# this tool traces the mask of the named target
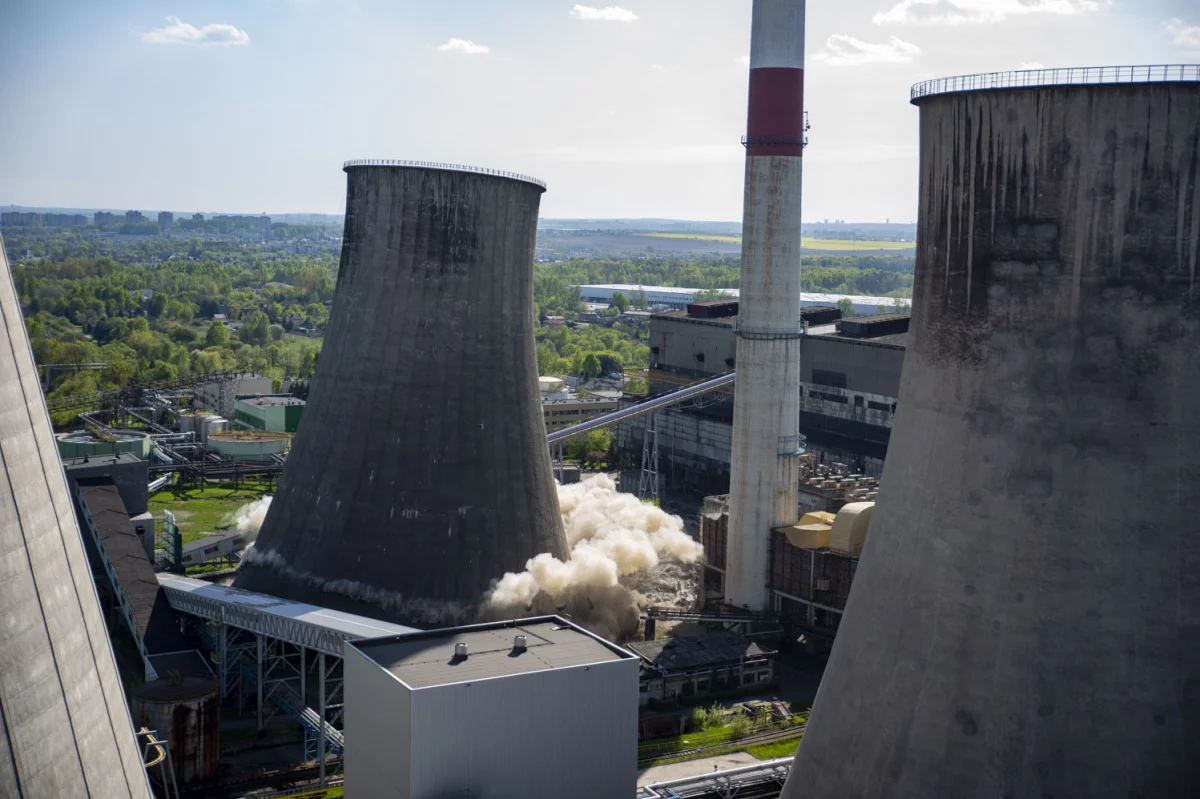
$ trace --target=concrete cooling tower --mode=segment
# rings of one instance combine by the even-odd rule
[[[895,424],[871,532],[785,797],[1070,798],[1200,797],[1200,236],[1200,68],[1196,67],[1123,68],[971,76],[918,85],[912,95],[920,111],[920,195],[914,314]]]
[[[150,799],[151,793],[62,468],[4,250],[0,240],[0,470],[0,691],[0,727],[5,737],[5,751],[0,753],[0,797],[47,799],[74,797]]]
[[[441,623],[467,616],[493,580],[524,569],[527,559],[544,552],[565,560],[566,544],[550,465],[540,401],[533,324],[532,268],[542,183],[522,176],[443,164],[371,161],[347,163],[348,189],[343,252],[331,318],[305,414],[274,499],[256,543],[235,580],[238,587],[409,623]]]

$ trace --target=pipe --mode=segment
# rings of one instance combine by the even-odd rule
[[[582,435],[596,429],[610,426],[624,420],[677,404],[683,401],[712,391],[735,382],[736,372],[730,373],[669,393],[623,409],[600,416],[579,424],[548,434],[547,441],[552,444]]]

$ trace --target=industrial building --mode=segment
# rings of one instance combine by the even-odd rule
[[[1200,498],[1200,321],[1196,280],[1200,247],[1200,67],[1068,69],[966,76],[917,84],[911,93],[920,115],[920,193],[914,317],[887,468],[852,592],[784,797],[847,797],[1182,797],[1200,794],[1200,762],[1195,755],[1200,707],[1199,538]]]
[[[545,428],[548,433],[569,427],[616,410],[619,405],[618,397],[581,395],[568,388],[565,382],[560,378],[543,376],[539,378],[539,383]]]
[[[199,384],[194,387],[193,401],[196,408],[213,411],[225,419],[233,419],[236,412],[236,401],[238,397],[270,395],[273,391],[273,378],[254,373],[242,373],[234,376],[233,380],[225,379]]]
[[[289,395],[269,395],[254,397],[240,398],[236,401],[234,417],[235,424],[239,429],[277,432],[296,433],[306,405],[304,400],[295,398]]]
[[[894,315],[841,319],[838,309],[815,305],[801,310],[801,323],[807,334],[800,339],[800,432],[807,437],[806,448],[829,463],[845,463],[851,470],[874,476],[881,474],[894,419],[907,338],[908,315]],[[660,468],[668,483],[707,493],[728,491],[735,387],[713,394],[702,401],[656,412],[655,417],[636,417],[623,422],[617,427],[617,446],[634,457],[641,456],[647,424],[657,428]],[[656,395],[736,369],[736,343],[737,303],[721,303],[725,308],[661,313],[651,318],[649,340],[651,350],[650,393]]]
[[[639,292],[644,294],[648,305],[655,308],[662,307],[681,310],[692,304],[697,294],[714,290],[660,286],[642,286],[631,284],[594,284],[577,286],[583,302],[609,304],[614,293],[623,293],[628,299]],[[821,293],[798,292],[799,302],[802,307],[818,305],[835,305],[842,300],[848,300],[853,303],[856,312],[869,314],[894,312],[898,307],[906,307],[910,301],[891,297],[878,297]],[[738,288],[721,288],[716,290],[731,299],[739,299],[741,292]]]
[[[341,268],[327,336],[304,417],[255,547],[243,561],[234,584],[238,587],[407,623],[453,623],[467,618],[495,579],[522,570],[529,559],[544,552],[565,559],[566,543],[552,474],[539,391],[532,302],[533,258],[537,213],[544,185],[534,178],[454,165],[390,162],[347,162],[347,213]]]
[[[711,694],[748,693],[768,690],[774,676],[773,659],[775,652],[734,631],[725,631],[699,636],[683,636],[628,643],[627,647],[642,660],[638,702],[645,706],[652,700],[671,700],[700,701]]]
[[[637,770],[638,657],[560,618],[553,616],[438,630],[350,642],[345,645],[346,753],[346,793],[364,799],[379,797],[486,796],[490,797],[575,796],[585,799],[608,799],[635,794]]]

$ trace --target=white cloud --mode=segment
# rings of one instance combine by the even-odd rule
[[[450,38],[443,44],[435,49],[440,52],[458,53],[468,55],[487,54],[489,51],[489,46],[478,44],[472,41],[459,38]]]
[[[842,34],[834,34],[826,41],[826,50],[816,54],[814,58],[819,62],[839,66],[846,66],[870,63],[907,63],[922,52],[918,46],[893,36],[888,43],[882,44],[867,43],[850,36]]]
[[[247,33],[229,24],[211,24],[198,28],[175,17],[167,17],[167,26],[141,33],[142,42],[157,44],[195,44],[213,46],[247,45],[251,42]]]
[[[749,55],[734,58],[734,62],[740,65],[748,67],[751,59]]]
[[[1034,61],[1022,61],[1019,65],[1019,70],[1041,70],[1046,68],[1045,65],[1040,62]]]
[[[1200,25],[1189,25],[1181,19],[1175,18],[1168,21],[1165,25],[1166,31],[1174,37],[1173,44],[1190,49],[1200,50]]]
[[[1012,15],[1045,14],[1070,15],[1085,12],[1095,11],[1104,6],[1111,5],[1112,0],[901,0],[888,11],[878,13],[872,18],[876,24],[893,23],[923,25],[950,25],[1000,22]]]
[[[570,16],[582,20],[589,21],[632,22],[638,19],[637,15],[632,11],[616,6],[599,8],[576,4],[570,12]]]

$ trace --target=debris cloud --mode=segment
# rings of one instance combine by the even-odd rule
[[[545,553],[528,560],[524,572],[505,574],[484,599],[481,616],[495,618],[559,612],[569,614],[573,620],[607,637],[623,638],[637,631],[639,603],[676,603],[690,601],[688,582],[680,565],[697,563],[703,555],[702,546],[685,532],[682,519],[620,491],[607,475],[595,475],[577,484],[558,487],[559,502],[570,552],[565,562]]]

